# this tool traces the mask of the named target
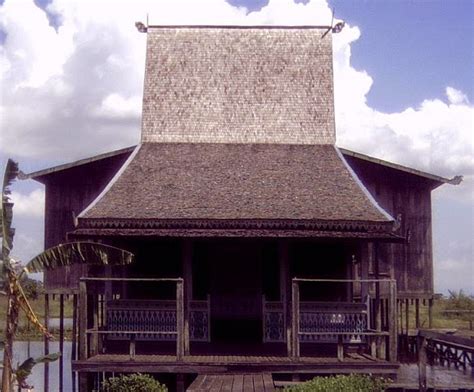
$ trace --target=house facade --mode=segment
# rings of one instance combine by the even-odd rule
[[[198,374],[221,372],[267,372],[274,376],[350,372],[393,374],[397,369],[398,336],[409,329],[401,311],[413,303],[417,313],[424,302],[431,308],[433,293],[433,271],[431,225],[431,191],[450,180],[336,147],[331,31],[314,27],[147,27],[147,52],[140,145],[29,174],[46,186],[45,248],[67,241],[99,242],[127,249],[136,255],[134,264],[122,267],[77,266],[45,272],[45,286],[48,294],[73,295],[76,302],[73,368],[79,375],[79,390],[90,390],[106,373],[139,371],[175,375],[181,388]]]

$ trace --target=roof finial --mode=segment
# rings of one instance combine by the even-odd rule
[[[336,25],[334,25],[334,18],[335,10],[333,7],[332,14],[332,18],[331,23],[330,25],[322,36],[323,39],[327,34],[330,30],[333,33],[337,33],[341,32],[345,25],[345,22],[343,21],[336,23]]]
[[[139,21],[137,21],[136,23],[135,21],[135,26],[139,32],[144,33],[148,32],[147,31],[147,26],[143,23]]]

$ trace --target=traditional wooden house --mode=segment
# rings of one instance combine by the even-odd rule
[[[73,344],[73,370],[80,373],[80,391],[89,390],[105,372],[173,373],[190,382],[196,374],[227,372],[265,372],[279,378],[286,375],[354,372],[393,373],[397,367],[397,335],[408,328],[401,309],[415,302],[418,315],[420,301],[433,301],[433,277],[430,191],[450,180],[336,147],[334,109],[331,30],[308,27],[149,27],[147,31],[147,52],[140,145],[29,174],[46,186],[45,247],[51,247],[65,241],[84,240],[101,242],[131,250],[137,257],[131,266],[110,268],[78,267],[46,272],[45,285],[49,294],[75,295],[78,335]]]

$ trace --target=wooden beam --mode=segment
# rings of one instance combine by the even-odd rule
[[[300,301],[299,296],[299,284],[297,281],[293,281],[292,284],[292,344],[292,358],[296,360],[300,357],[299,332],[300,317],[299,304]]]

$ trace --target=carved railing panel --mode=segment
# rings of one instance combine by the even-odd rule
[[[176,301],[119,300],[107,302],[107,323],[105,328],[110,331],[118,331],[110,335],[109,339],[123,339],[128,338],[128,335],[121,331],[133,331],[141,333],[136,334],[136,340],[148,340],[171,341],[176,340],[176,336],[168,332],[177,332],[176,307]],[[190,341],[209,341],[209,300],[205,301],[191,301],[189,318],[190,328]]]
[[[282,342],[286,341],[285,322],[285,316],[283,303],[279,301],[265,301],[264,297],[262,302],[263,312],[263,342]]]
[[[369,320],[367,304],[363,303],[335,302],[312,302],[306,301],[300,303],[300,332],[303,333],[300,338],[301,342],[310,342],[333,343],[337,342],[338,337],[335,333],[348,333],[343,338],[344,343],[360,343],[365,342],[365,337],[358,333],[366,332],[369,328]],[[282,302],[276,301],[267,301],[263,300],[263,332],[264,342],[285,342],[286,340],[284,307]],[[313,332],[324,333],[316,335],[305,335],[304,333],[315,333]]]

